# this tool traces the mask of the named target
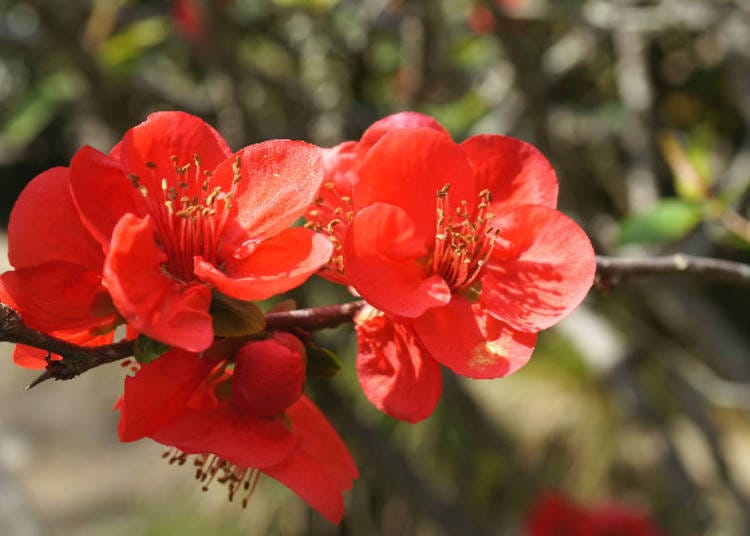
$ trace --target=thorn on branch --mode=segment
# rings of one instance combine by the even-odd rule
[[[43,382],[50,379],[54,377],[48,370],[46,370],[41,374],[34,380],[30,384],[26,386],[25,390],[29,390]]]

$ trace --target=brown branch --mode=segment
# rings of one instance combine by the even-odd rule
[[[696,276],[708,280],[720,281],[738,286],[750,286],[750,265],[742,263],[720,259],[704,257],[699,257],[682,254],[645,258],[622,258],[597,256],[597,281],[606,288],[628,278],[646,276],[683,274]]]
[[[92,347],[79,346],[27,327],[19,314],[7,305],[0,303],[0,341],[23,344],[47,351],[49,355],[56,354],[62,356],[61,360],[48,360],[47,369],[26,388],[30,388],[49,379],[65,380],[73,378],[92,368],[133,356],[134,341],[125,341],[112,344]],[[270,330],[286,330],[294,328],[312,331],[334,327],[346,322],[351,322],[357,311],[364,305],[363,300],[341,304],[283,312],[270,313],[266,315],[266,328]]]
[[[23,344],[47,351],[50,357],[52,353],[63,356],[63,360],[48,360],[47,370],[27,387],[30,388],[50,378],[61,379],[70,379],[94,367],[122,359],[133,355],[134,341],[126,341],[103,346],[87,347],[76,345],[33,329],[26,326],[19,314],[7,305],[0,303],[0,341]]]
[[[71,379],[94,367],[133,356],[134,341],[126,341],[95,347],[83,347],[46,334],[25,325],[20,315],[10,307],[0,303],[0,341],[23,344],[47,351],[49,355],[56,354],[62,356],[61,360],[48,360],[47,369],[29,387],[53,378],[58,380]],[[726,260],[677,254],[670,256],[643,258],[627,258],[597,257],[597,280],[600,287],[607,288],[627,278],[658,275],[690,274],[709,280],[723,281],[738,286],[750,286],[750,265]],[[361,300],[340,304],[289,311],[271,312],[266,315],[267,330],[288,330],[299,329],[311,331],[334,327],[352,321],[365,302]]]
[[[322,329],[336,327],[344,323],[352,321],[355,315],[366,303],[362,300],[347,303],[281,312],[273,312],[266,314],[266,328],[272,330],[288,330],[294,328],[298,328],[308,331],[316,331]]]

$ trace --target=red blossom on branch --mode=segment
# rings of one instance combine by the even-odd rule
[[[370,314],[360,317],[358,371],[366,395],[378,408],[398,418],[417,422],[431,413],[440,390],[440,375],[426,372],[435,368],[421,363],[433,359],[460,374],[475,378],[504,377],[526,364],[533,350],[537,332],[555,324],[578,305],[592,285],[596,260],[588,236],[571,220],[556,210],[557,178],[548,161],[532,145],[503,135],[480,135],[457,145],[432,118],[407,112],[376,122],[359,141],[341,145],[325,153],[326,178],[315,206],[307,213],[313,228],[328,232],[336,247],[329,269],[333,279],[349,285],[383,316]]]
[[[322,237],[306,229],[290,227],[313,199],[322,179],[319,148],[302,142],[274,140],[244,148],[234,155],[219,134],[199,118],[180,112],[154,113],[143,123],[130,130],[108,155],[86,146],[74,155],[70,168],[55,168],[36,177],[22,194],[13,210],[9,228],[9,257],[16,270],[2,274],[2,292],[30,326],[79,343],[102,344],[101,335],[123,319],[135,330],[163,343],[192,351],[206,350],[215,338],[210,313],[213,291],[243,301],[262,300],[300,285],[330,257],[331,245]]]
[[[245,505],[261,472],[283,483],[331,521],[338,524],[345,510],[341,492],[349,489],[358,473],[350,454],[336,432],[316,407],[302,392],[305,375],[305,354],[301,342],[290,334],[276,333],[270,339],[248,343],[236,349],[227,343],[219,343],[201,356],[175,348],[152,363],[141,366],[134,376],[126,379],[124,395],[118,404],[121,413],[120,440],[131,441],[146,437],[173,448],[170,454],[171,462],[183,464],[190,459],[196,468],[196,476],[206,489],[212,482],[227,485],[230,501],[238,496]]]

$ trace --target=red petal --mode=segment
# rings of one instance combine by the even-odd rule
[[[329,259],[333,247],[328,239],[307,229],[294,227],[262,242],[243,257],[242,248],[224,262],[223,271],[201,257],[195,257],[195,275],[202,280],[214,285],[220,292],[238,299],[249,301],[261,300],[299,286],[320,268]]]
[[[450,301],[450,290],[446,282],[438,275],[429,276],[424,268],[422,259],[427,255],[423,237],[418,234],[414,222],[404,210],[396,206],[377,203],[358,212],[352,221],[344,243],[345,264],[350,283],[364,299],[380,310],[399,316],[414,317],[421,315],[428,308],[442,305]]]
[[[47,365],[47,359],[48,353],[44,350],[20,344],[16,344],[13,354],[13,359],[15,364],[22,367],[32,369],[44,369]],[[109,344],[113,341],[114,332],[109,332],[102,335],[94,335],[87,330],[83,331],[50,331],[48,334],[75,344],[86,346],[96,346]],[[62,359],[62,356],[55,354],[51,354],[48,359],[55,361]]]
[[[589,239],[582,229],[572,220],[556,210],[540,206],[522,206],[499,216],[490,225],[499,230],[499,240],[511,244],[516,254],[512,258],[492,257],[486,266],[486,271],[481,280],[482,286],[481,300],[493,316],[519,330],[534,332],[551,327],[578,306],[592,286],[595,272],[595,255]]]
[[[291,422],[294,433],[301,437],[300,446],[322,465],[336,486],[343,491],[351,488],[352,480],[357,478],[359,474],[355,463],[347,447],[331,424],[315,404],[307,396],[303,395],[298,401],[288,409],[286,414]]]
[[[455,295],[450,304],[444,307],[431,309],[419,318],[412,320],[415,330],[428,352],[437,360],[458,374],[469,377],[482,379],[504,377],[514,372],[526,364],[533,351],[536,339],[536,334],[518,332],[487,315],[479,304],[472,304],[463,296]]]
[[[353,188],[358,179],[357,173],[361,160],[357,152],[358,143],[350,141],[331,148],[322,150],[324,174],[324,180],[314,203],[309,206],[305,216],[318,230],[325,229],[325,233],[337,244],[342,243],[349,224],[352,207],[351,201]],[[318,275],[338,284],[348,285],[348,281],[342,270],[338,255],[319,271]]]
[[[68,168],[58,167],[46,171],[34,178],[21,193],[11,212],[8,228],[8,254],[11,264],[17,268],[26,267],[50,261],[66,261],[84,266],[91,270],[100,272],[104,258],[101,246],[93,239],[84,226],[71,197]]]
[[[449,136],[449,134],[434,118],[420,113],[407,111],[390,115],[375,122],[364,132],[359,143],[358,150],[363,153],[370,149],[375,144],[385,135],[394,130],[406,128],[420,128],[418,127],[430,128]]]
[[[296,404],[289,408],[287,415],[291,421],[293,431],[300,439],[298,448],[285,460],[280,464],[263,468],[263,472],[284,484],[334,524],[340,522],[344,512],[342,492],[351,489],[353,479],[358,478],[358,471],[345,445],[323,415],[307,397],[302,396]]]
[[[240,467],[262,468],[279,463],[286,458],[298,444],[299,438],[289,430],[283,418],[261,418],[242,414],[233,405],[225,404],[213,410],[182,413],[150,433],[151,438],[165,445],[173,446],[187,454],[212,453]]]
[[[333,220],[339,222],[332,228],[339,238],[343,236],[347,223],[346,213],[351,211],[351,198],[354,185],[358,179],[357,171],[362,160],[357,153],[358,142],[346,142],[329,149],[322,149],[322,160],[324,172],[324,178],[323,183],[318,192],[315,202],[308,207],[307,214],[308,219],[325,227]]]
[[[46,369],[48,352],[37,348],[20,344],[16,344],[13,350],[13,360],[16,365],[27,369],[38,370]],[[61,356],[54,354],[49,356],[51,360],[60,360]]]
[[[70,170],[70,191],[85,227],[97,241],[107,249],[113,228],[122,216],[127,213],[142,215],[146,213],[141,196],[128,179],[120,163],[106,155],[88,146],[80,149],[73,157]]]
[[[242,412],[261,417],[269,417],[280,415],[301,396],[305,379],[305,360],[304,347],[299,339],[288,333],[278,332],[269,339],[247,343],[237,351],[232,382],[232,400]]]
[[[182,412],[189,399],[214,367],[215,362],[184,351],[173,349],[149,364],[142,365],[134,377],[126,377],[123,397],[119,407],[121,414],[119,426],[119,436],[121,441],[133,441],[149,435]]]
[[[326,195],[330,188],[322,187],[319,192],[320,196],[326,198],[327,201],[334,206],[341,206],[341,202],[340,196],[351,196],[353,187],[357,180],[357,171],[361,161],[357,153],[359,144],[357,142],[349,141],[340,144],[332,148],[322,148],[322,161],[324,172],[324,183],[332,182],[335,186],[337,196],[331,199]]]
[[[380,410],[394,418],[414,423],[418,422],[430,416],[438,402],[442,391],[442,378],[439,364],[424,349],[408,324],[398,321],[371,308],[367,307],[358,314],[356,321],[358,340],[357,371],[359,382],[368,400]]]
[[[472,169],[460,146],[454,143],[449,136],[430,128],[395,130],[383,137],[368,153],[360,169],[360,179],[354,190],[354,206],[358,209],[377,202],[382,202],[402,207],[413,220],[419,236],[430,240],[434,239],[436,220],[436,198],[439,190],[450,184],[449,200],[452,206],[465,199],[471,208],[476,204],[477,192]]]
[[[300,141],[274,140],[247,147],[236,153],[240,163],[240,179],[234,199],[237,207],[236,218],[229,222],[225,238],[229,243],[238,246],[247,239],[269,238],[287,228],[299,218],[313,201],[323,178],[320,148]],[[236,158],[231,158],[217,169],[213,176],[220,182],[232,181]]]
[[[199,352],[208,348],[213,340],[212,318],[208,313],[212,293],[208,287],[199,283],[188,284],[175,280],[164,272],[162,265],[166,259],[164,252],[156,246],[154,235],[154,226],[149,216],[142,220],[130,214],[125,214],[113,231],[111,247],[104,266],[104,279],[115,305],[122,315],[140,332],[163,343],[190,351]]]
[[[461,147],[473,166],[479,189],[489,189],[492,195],[492,210],[497,214],[501,208],[506,210],[511,206],[537,204],[555,208],[557,203],[558,181],[554,170],[549,162],[540,151],[530,144],[514,138],[500,135],[477,135],[462,142]]]
[[[20,313],[28,326],[43,331],[68,330],[85,331],[112,324],[118,317],[117,312],[114,308],[101,281],[101,276],[77,264],[55,261],[7,272],[0,276],[4,290],[10,297],[16,310]]]
[[[195,172],[195,155],[199,157],[201,170],[213,171],[217,166],[231,156],[232,151],[217,131],[198,117],[183,112],[170,111],[150,114],[146,121],[131,129],[125,134],[119,148],[119,157],[128,173],[135,173],[147,184],[152,176],[157,180],[174,173],[175,162],[180,166],[190,163]],[[158,188],[160,184],[153,184]]]

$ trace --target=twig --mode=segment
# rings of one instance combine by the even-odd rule
[[[112,344],[92,347],[79,346],[35,330],[25,325],[20,315],[10,307],[0,303],[0,341],[23,344],[44,350],[51,354],[63,356],[61,360],[47,360],[47,369],[26,388],[31,388],[49,379],[65,380],[71,379],[92,368],[133,356],[134,341],[125,341]],[[266,330],[285,330],[295,328],[312,331],[333,327],[352,320],[357,311],[365,304],[362,300],[340,304],[285,312],[269,313],[266,317]]]
[[[64,357],[58,361],[48,360],[47,370],[28,387],[32,387],[50,378],[61,379],[71,379],[79,374],[97,366],[119,360],[133,355],[134,341],[126,341],[102,346],[86,347],[70,343],[26,326],[19,314],[7,305],[0,304],[0,341],[22,344],[45,350],[50,354],[57,354]]]
[[[605,288],[615,284],[626,278],[647,276],[684,274],[697,276],[704,279],[721,281],[739,286],[750,286],[750,265],[742,263],[720,259],[704,257],[699,257],[682,254],[644,258],[622,258],[597,256],[597,279]]]
[[[314,331],[326,328],[332,328],[353,320],[354,315],[366,304],[362,299],[354,302],[296,310],[285,312],[274,312],[266,314],[266,328],[272,330],[287,330],[293,328],[300,328],[307,331]]]

